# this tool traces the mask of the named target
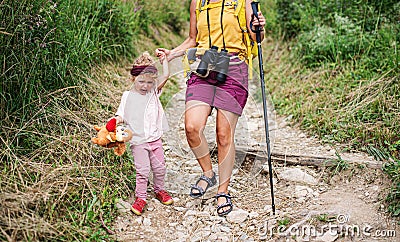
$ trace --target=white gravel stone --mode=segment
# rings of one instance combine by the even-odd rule
[[[226,217],[228,222],[233,223],[243,223],[248,217],[249,213],[247,211],[240,209],[230,212]]]

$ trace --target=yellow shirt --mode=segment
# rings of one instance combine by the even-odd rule
[[[225,42],[226,48],[229,53],[237,53],[241,59],[246,59],[246,47],[243,41],[243,34],[241,29],[237,18],[234,14],[235,10],[233,4],[229,0],[225,2],[223,17],[223,31]],[[219,46],[219,50],[223,48],[223,39],[221,25],[221,11],[222,1],[219,1],[208,4],[209,12],[210,31],[211,41],[211,45]],[[202,10],[199,14],[197,21],[197,31],[198,29],[197,38],[198,48],[209,49],[209,33],[207,21],[207,9],[206,11],[207,3],[202,9]]]

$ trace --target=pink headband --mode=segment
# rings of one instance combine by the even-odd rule
[[[148,73],[153,74],[157,74],[158,72],[156,67],[150,65],[136,66],[134,65],[131,70],[130,72],[132,76],[137,76],[139,75]]]

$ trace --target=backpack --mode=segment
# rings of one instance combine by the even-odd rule
[[[254,41],[250,38],[249,31],[247,28],[246,21],[246,15],[245,0],[229,0],[224,2],[229,2],[234,6],[235,10],[234,14],[237,18],[238,19],[238,23],[242,31],[243,35],[244,42],[246,46],[247,51],[247,60],[249,67],[249,72],[250,78],[251,80],[252,66],[252,59],[256,57],[258,54],[258,48]],[[196,17],[197,19],[199,15],[202,10],[203,10],[207,0],[197,0],[196,5]]]

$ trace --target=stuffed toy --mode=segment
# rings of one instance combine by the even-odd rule
[[[116,126],[116,118],[112,118],[105,126],[101,126],[94,125],[94,130],[98,131],[97,136],[91,139],[93,143],[106,148],[111,148],[115,147],[114,152],[117,156],[121,156],[126,151],[126,147],[125,142],[127,142],[133,137],[132,131],[128,129],[123,126]]]

